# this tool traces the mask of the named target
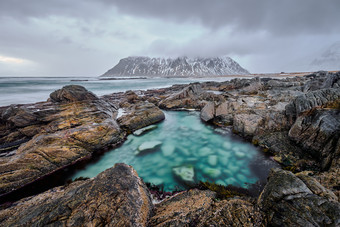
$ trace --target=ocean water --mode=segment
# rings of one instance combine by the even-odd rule
[[[266,157],[251,144],[245,142],[233,137],[230,131],[218,128],[202,123],[197,112],[173,111],[165,111],[165,120],[157,125],[158,127],[139,136],[129,135],[127,139],[123,145],[104,154],[97,160],[89,164],[83,169],[76,172],[71,178],[74,179],[80,177],[94,177],[101,172],[117,163],[126,163],[133,166],[139,175],[145,182],[149,182],[163,187],[167,191],[186,188],[188,182],[185,183],[173,173],[177,171],[187,180],[216,182],[217,184],[227,185],[231,184],[237,186],[246,187],[248,183],[254,183],[257,181],[265,181],[270,169],[278,164]],[[138,153],[138,148],[152,144],[159,144],[153,149],[151,149],[144,153]]]
[[[158,88],[169,87],[175,84],[188,84],[192,82],[215,81],[224,81],[234,79],[230,77],[204,78],[159,78],[141,79],[119,80],[100,80],[97,76],[97,78],[62,77],[58,78],[54,77],[33,77],[29,78],[25,77],[0,77],[0,106],[4,106],[12,104],[21,104],[32,103],[41,101],[45,101],[49,98],[49,94],[56,90],[61,88],[66,85],[74,84],[83,86],[94,93],[99,96],[119,92],[123,92],[129,90],[142,90]]]

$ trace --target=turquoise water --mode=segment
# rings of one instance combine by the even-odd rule
[[[97,161],[86,166],[87,167],[73,175],[72,179],[79,177],[94,177],[99,173],[112,166],[116,163],[125,163],[132,165],[145,182],[150,182],[156,185],[162,185],[166,191],[177,189],[184,189],[188,183],[175,176],[173,172],[180,169],[177,167],[183,167],[182,171],[186,177],[192,178],[190,170],[194,170],[194,175],[192,179],[196,182],[201,181],[209,181],[224,185],[231,184],[237,186],[245,187],[247,183],[254,183],[259,180],[264,181],[268,174],[269,169],[277,165],[257,150],[253,145],[244,142],[232,137],[231,133],[227,130],[217,129],[211,126],[202,123],[197,112],[165,111],[166,120],[158,124],[157,128],[147,132],[141,136],[129,135],[127,139],[123,145],[106,153]],[[145,146],[152,144],[159,144],[155,148],[144,153],[142,152],[137,155],[139,146]]]

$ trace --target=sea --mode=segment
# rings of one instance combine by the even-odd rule
[[[79,85],[83,86],[90,91],[99,96],[105,95],[117,92],[124,92],[128,90],[143,90],[160,88],[169,87],[175,84],[187,84],[195,82],[214,81],[225,81],[233,79],[234,77],[197,78],[136,78],[132,79],[126,78],[116,78],[112,79],[108,78],[92,77],[0,77],[0,106],[5,106],[13,104],[24,104],[45,101],[49,98],[49,94],[56,90],[61,88],[66,85]]]

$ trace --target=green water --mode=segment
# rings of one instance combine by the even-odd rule
[[[194,181],[210,181],[225,185],[231,184],[237,186],[246,187],[247,183],[254,183],[259,180],[264,181],[268,174],[269,169],[277,165],[260,152],[252,145],[232,137],[231,133],[227,130],[217,129],[211,126],[202,123],[197,112],[169,111],[165,112],[166,120],[158,124],[157,128],[140,136],[129,135],[127,139],[123,145],[104,154],[100,159],[93,163],[88,164],[85,169],[80,170],[73,175],[72,179],[79,177],[94,177],[99,173],[112,166],[116,163],[124,163],[132,165],[145,182],[150,182],[157,185],[162,185],[167,192],[176,188],[183,189],[187,186],[182,181],[174,176],[173,167],[188,166],[194,168]],[[135,155],[139,146],[147,141],[149,142],[158,141],[162,143],[151,151],[144,154]]]

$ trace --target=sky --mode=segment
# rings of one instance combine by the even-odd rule
[[[340,40],[340,0],[196,0],[52,0],[0,0],[0,76],[99,76],[115,65],[122,58],[130,56],[173,57],[185,56],[192,57],[208,57],[229,56],[252,73],[263,73],[287,71],[308,71],[311,62]]]

